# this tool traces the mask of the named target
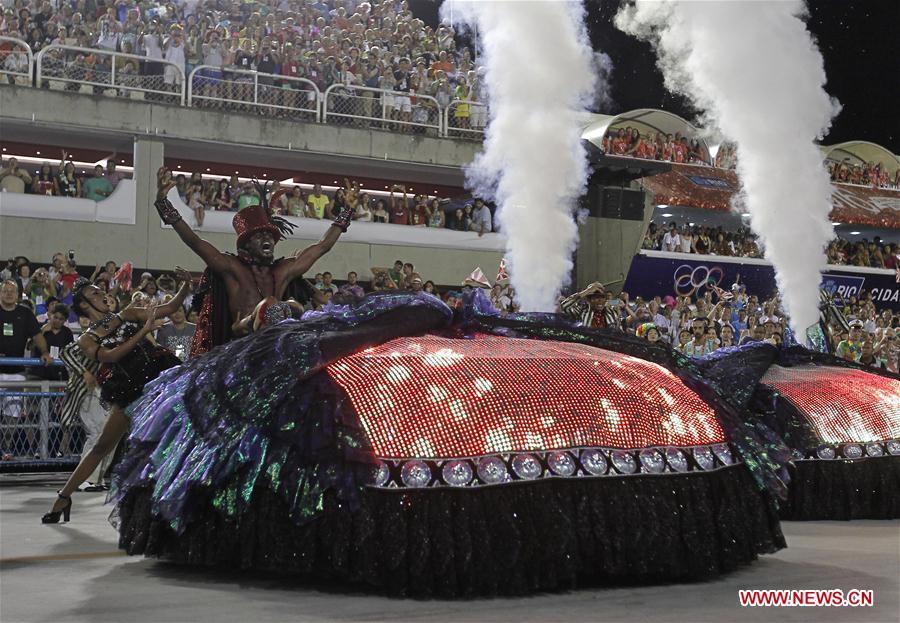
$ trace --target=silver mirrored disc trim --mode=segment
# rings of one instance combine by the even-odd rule
[[[712,469],[715,464],[715,455],[709,447],[701,446],[693,449],[694,458],[697,463],[702,469],[707,470]]]
[[[441,470],[443,481],[447,484],[453,486],[464,486],[470,483],[474,475],[474,471],[472,466],[468,461],[462,460],[452,460],[444,463]]]
[[[618,477],[672,475],[721,469],[742,462],[730,444],[722,443],[711,446],[677,447],[656,447],[637,449],[599,448],[577,448],[539,452],[513,452],[474,457],[465,457],[445,459],[399,459],[383,458],[378,461],[370,487],[389,489],[405,488],[468,487],[494,486],[547,479],[572,478],[614,478]]]
[[[665,470],[666,462],[661,452],[656,449],[646,449],[639,452],[639,457],[641,468],[645,471],[651,473],[661,473]]]
[[[525,480],[532,480],[540,477],[543,473],[544,469],[540,461],[535,455],[529,454],[516,454],[512,460],[512,466],[513,470],[518,477]]]
[[[884,455],[885,451],[881,444],[875,443],[870,443],[865,445],[866,455],[873,457],[879,457]]]
[[[385,486],[390,478],[390,469],[388,465],[383,461],[378,461],[375,473],[375,485],[380,487]]]
[[[547,460],[548,466],[554,475],[567,477],[573,475],[578,468],[577,460],[568,452],[552,452],[547,455]]]
[[[425,487],[431,482],[432,478],[431,468],[427,462],[422,460],[412,460],[405,463],[401,469],[401,481],[405,486],[413,488]]]
[[[511,480],[511,476],[508,472],[506,463],[498,457],[494,456],[479,458],[477,464],[477,473],[480,480],[487,485],[499,484]]]
[[[673,471],[682,472],[688,471],[690,466],[688,457],[682,449],[676,448],[667,448],[665,453],[667,462],[669,466]]]
[[[810,460],[826,460],[845,459],[854,460],[895,456],[900,456],[900,440],[893,440],[866,442],[856,442],[837,444],[822,444],[817,447],[806,452],[794,450],[793,455],[794,459],[799,461]]]

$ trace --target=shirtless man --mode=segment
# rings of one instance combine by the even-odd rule
[[[172,226],[186,245],[206,263],[209,271],[222,280],[227,298],[229,325],[218,337],[210,334],[210,328],[198,326],[190,356],[196,356],[229,339],[246,335],[265,322],[264,315],[269,308],[279,308],[277,303],[283,300],[292,281],[301,277],[320,258],[332,248],[351,221],[353,210],[349,205],[339,214],[320,241],[285,258],[274,259],[274,246],[284,235],[275,220],[269,215],[263,197],[263,205],[248,207],[235,215],[233,225],[237,234],[238,255],[222,252],[196,234],[166,197],[175,184],[170,171],[163,166],[158,172],[158,193],[155,205],[163,222]],[[201,322],[206,308],[207,300],[201,313]]]

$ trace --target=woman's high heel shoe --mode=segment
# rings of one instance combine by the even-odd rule
[[[65,496],[58,492],[57,492],[59,500],[60,499],[68,501],[63,508],[57,511],[49,512],[43,515],[41,520],[43,524],[54,524],[59,522],[61,515],[63,518],[64,522],[69,522],[72,505],[72,501],[70,496]]]

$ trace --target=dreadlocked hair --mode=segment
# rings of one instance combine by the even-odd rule
[[[271,182],[267,181],[263,185],[254,177],[253,182],[259,194],[260,200],[260,204],[264,209],[271,223],[276,226],[283,238],[285,238],[290,234],[292,234],[296,226],[282,217],[273,214],[270,208],[268,198],[268,194]]]

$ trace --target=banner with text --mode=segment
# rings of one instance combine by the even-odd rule
[[[720,211],[732,210],[733,197],[741,186],[734,170],[683,164],[671,164],[671,171],[641,179],[645,189],[651,193],[656,204],[703,208]],[[836,183],[833,187],[831,221],[885,228],[900,228],[900,188],[875,188],[870,186]]]
[[[634,257],[623,288],[631,297],[638,296],[648,299],[658,295],[701,296],[715,286],[728,290],[737,282],[745,285],[749,293],[758,295],[761,300],[772,297],[776,290],[774,270],[771,264],[762,260],[691,255],[650,251],[643,251]],[[858,297],[861,292],[871,293],[876,304],[880,309],[887,308],[900,312],[900,272],[872,269],[857,269],[846,266],[834,266],[823,272],[821,287],[841,298]]]

